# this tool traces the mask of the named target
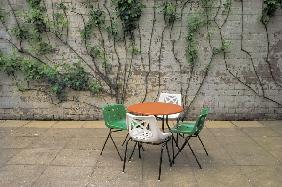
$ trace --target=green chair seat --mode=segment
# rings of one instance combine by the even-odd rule
[[[110,128],[114,129],[123,130],[127,130],[126,120],[124,118],[123,120],[119,120],[115,121],[107,122],[108,124],[107,126]]]
[[[172,128],[171,127],[171,132],[174,133],[179,133],[192,135],[193,133],[194,135],[195,129],[196,131],[195,127],[195,123],[181,123],[181,124],[176,126]]]

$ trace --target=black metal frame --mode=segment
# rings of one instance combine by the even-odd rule
[[[110,136],[110,140],[111,139],[113,143],[115,148],[116,148],[118,154],[122,162],[123,160],[118,149],[116,144],[111,134],[114,132],[119,132],[124,130],[114,130],[111,128],[110,127],[109,133],[104,143],[104,144],[100,153],[101,156],[102,154],[104,149],[109,138]],[[128,133],[127,135],[122,145],[123,145],[126,140],[128,136]]]
[[[170,139],[171,141],[171,137],[170,137],[163,141],[164,142],[156,143],[146,142],[136,141],[131,138],[128,139],[126,143],[125,154],[124,153],[123,166],[123,171],[124,173],[126,160],[127,154],[127,150],[128,144],[130,140],[135,142],[133,149],[133,151],[131,153],[128,161],[130,161],[133,155],[134,151],[136,147],[136,145],[138,145],[139,155],[139,159],[141,159],[141,148],[143,148],[142,144],[144,143],[154,145],[161,145],[160,161],[159,164],[159,171],[158,180],[160,180],[161,173],[162,159],[163,151],[164,147],[166,148],[167,152],[167,153],[169,160],[170,167],[172,167],[172,159],[171,161],[169,150],[167,144]]]
[[[198,137],[198,138],[200,141],[204,149],[207,156],[208,156],[208,153],[199,135],[197,135],[187,136],[186,138],[183,136],[185,135],[179,135],[179,133],[177,133],[177,137],[180,136],[181,137],[185,138],[184,144],[183,142],[183,144],[176,154],[175,156],[174,154],[174,150],[173,151],[173,164],[175,159],[184,148],[187,144],[188,145],[197,163],[200,168],[201,170],[202,168],[202,167],[198,160],[198,159],[194,151],[189,143],[189,140],[193,137]],[[178,142],[178,138],[177,138],[177,142]],[[174,148],[173,146],[172,149],[175,149]]]

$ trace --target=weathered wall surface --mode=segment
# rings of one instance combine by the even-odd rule
[[[101,36],[98,30],[94,31],[92,39],[93,43],[100,45],[103,37],[108,61],[111,66],[111,70],[103,72],[103,67],[99,64],[100,70],[114,81],[119,71],[119,85],[122,85],[125,91],[120,93],[125,96],[123,99],[126,105],[144,101],[153,101],[157,99],[160,92],[182,93],[183,103],[188,112],[187,117],[193,118],[200,110],[203,105],[211,107],[210,119],[226,120],[257,119],[282,119],[282,11],[278,10],[267,26],[267,30],[260,21],[262,9],[262,0],[231,0],[230,12],[224,13],[223,1],[216,1],[213,12],[209,19],[214,21],[207,27],[203,27],[197,37],[199,44],[198,49],[199,59],[191,72],[192,65],[187,62],[185,54],[187,29],[187,16],[199,8],[198,0],[186,1],[178,1],[177,10],[179,17],[172,26],[165,26],[163,15],[156,7],[161,5],[163,1],[148,0],[143,2],[146,6],[143,11],[139,26],[135,31],[135,44],[142,53],[132,56],[130,52],[129,39],[114,41],[103,31]],[[5,72],[0,72],[0,119],[64,119],[87,120],[102,118],[100,109],[104,104],[116,102],[116,98],[105,93],[93,97],[89,91],[67,91],[67,99],[61,103],[48,90],[48,85],[38,82],[25,82],[20,73],[14,78],[8,76]],[[69,23],[69,31],[68,44],[91,65],[91,59],[87,54],[79,33],[84,28],[82,17],[69,10],[67,11]],[[59,63],[63,62],[71,63],[80,59],[74,51],[62,43],[58,42],[50,36],[56,45],[56,54],[47,56],[51,63]],[[87,10],[82,4],[80,0],[65,0],[67,7],[76,7],[76,12],[83,14],[87,20]],[[231,42],[230,48],[224,53],[212,56],[212,48],[219,46],[223,39]],[[97,5],[106,12],[109,25],[109,16],[105,8],[114,9],[110,1],[101,0]],[[26,8],[25,0],[11,0],[12,7],[17,10]],[[3,39],[0,42],[0,49],[6,51],[11,50],[11,45]],[[2,24],[0,30],[0,38],[10,38]],[[1,4],[7,10],[11,10],[6,0],[0,0]],[[52,0],[44,0],[50,13]],[[26,89],[19,92],[18,83],[25,85]],[[11,14],[8,24],[13,25],[15,21]],[[88,70],[95,76],[104,84],[102,78]],[[105,90],[111,90],[105,85]],[[210,42],[207,35],[210,35]]]

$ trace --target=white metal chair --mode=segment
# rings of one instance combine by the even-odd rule
[[[155,117],[153,115],[147,116],[136,116],[132,114],[127,113],[126,116],[126,121],[129,132],[129,134],[130,138],[127,140],[126,145],[124,157],[123,171],[124,173],[127,154],[127,150],[128,144],[130,140],[134,141],[135,143],[134,147],[129,159],[130,160],[134,152],[136,146],[138,143],[139,154],[139,158],[141,158],[140,149],[142,147],[142,143],[157,145],[161,145],[161,151],[159,167],[159,173],[158,180],[160,180],[161,173],[162,157],[164,147],[166,148],[169,160],[170,166],[172,166],[172,160],[171,160],[169,151],[167,143],[171,138],[172,134],[170,133],[165,133],[161,132],[161,131],[157,125],[157,121]]]
[[[165,93],[161,93],[159,98],[158,102],[170,103],[175,104],[182,106],[181,99],[181,94],[175,94]],[[159,115],[156,117],[162,120],[162,129],[164,132],[164,122],[166,118],[166,123],[168,126],[168,121],[169,119],[173,120],[177,120],[180,114],[181,113],[178,113],[169,115],[165,116]]]
[[[181,94],[175,94],[165,93],[161,93],[158,101],[160,102],[171,103],[176,104],[182,106],[181,98]],[[178,113],[174,114],[168,115],[168,119],[176,119],[178,118],[180,113]],[[157,117],[161,117],[163,116],[159,116]]]

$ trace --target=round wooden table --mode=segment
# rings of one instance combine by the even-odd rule
[[[168,128],[169,128],[168,123],[168,115],[173,114],[179,113],[183,111],[183,107],[179,105],[170,103],[156,102],[143,102],[145,103],[140,103],[131,105],[127,107],[128,112],[140,115],[154,115],[156,116],[161,115],[166,116],[166,120]],[[164,119],[163,117],[163,123],[162,128],[164,131]]]

